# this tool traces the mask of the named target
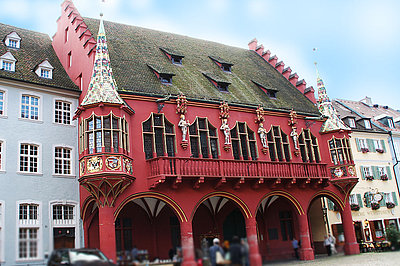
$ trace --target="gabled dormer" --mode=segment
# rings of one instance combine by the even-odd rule
[[[12,32],[6,36],[4,40],[6,46],[10,48],[19,49],[20,47],[20,43],[21,39],[17,33],[16,32]]]
[[[390,116],[386,114],[383,114],[379,115],[373,118],[383,124],[391,129],[394,129],[395,127],[395,126],[394,122],[393,117]]]
[[[204,76],[217,88],[220,92],[224,92],[228,93],[229,92],[228,88],[231,83],[225,80],[210,73],[203,73]]]
[[[233,65],[232,63],[228,62],[221,58],[216,56],[209,56],[210,59],[221,68],[224,72],[231,73],[231,69]]]
[[[168,58],[171,62],[172,64],[177,65],[182,65],[182,60],[184,57],[184,55],[178,52],[172,50],[168,48],[160,47],[160,49]]]
[[[252,80],[252,82],[260,88],[263,92],[267,94],[268,97],[272,99],[276,99],[277,97],[278,90],[274,88],[271,88],[260,83]]]
[[[347,116],[342,119],[345,124],[351,128],[356,128],[356,122],[355,118],[357,117],[351,116]]]
[[[11,53],[12,52],[7,52],[1,56],[0,57],[0,64],[1,70],[9,71],[14,72],[15,70],[15,64],[17,60],[15,58]]]
[[[360,126],[365,129],[372,129],[372,127],[371,122],[369,118],[362,118],[357,121]]]
[[[52,72],[54,68],[48,61],[49,60],[44,60],[43,62],[38,65],[35,69],[35,73],[40,77],[43,78],[52,79]]]
[[[148,64],[148,66],[153,72],[156,76],[161,82],[162,84],[167,85],[172,85],[172,77],[176,75],[160,66],[157,66],[153,64]]]

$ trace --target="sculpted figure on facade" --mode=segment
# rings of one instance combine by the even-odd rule
[[[190,125],[189,122],[189,120],[185,120],[185,115],[181,115],[180,122],[179,120],[178,127],[182,128],[181,129],[182,133],[182,141],[185,142],[188,140],[186,139],[188,126]]]
[[[225,136],[225,140],[224,144],[229,144],[227,145],[231,144],[230,141],[230,130],[227,119],[223,119],[222,124],[220,128],[223,132]]]
[[[259,124],[258,132],[263,148],[267,148],[268,147],[266,137],[267,132],[265,128],[264,128],[262,123]]]

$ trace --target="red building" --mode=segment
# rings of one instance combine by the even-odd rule
[[[321,80],[319,80],[320,110],[331,118],[323,117],[313,102],[313,89],[308,87],[279,62],[250,43],[250,51],[207,41],[110,22],[81,17],[71,1],[64,1],[53,43],[55,50],[70,77],[82,90],[80,106],[76,113],[80,126],[79,135],[81,202],[81,216],[84,222],[85,246],[99,248],[111,258],[116,258],[117,251],[130,250],[134,246],[147,251],[149,258],[168,258],[169,248],[182,246],[184,265],[195,265],[196,250],[201,249],[202,244],[216,237],[230,241],[234,235],[248,239],[251,265],[261,265],[262,260],[289,258],[293,256],[291,241],[295,237],[302,242],[300,254],[302,260],[314,259],[315,243],[309,221],[312,204],[320,204],[320,197],[328,197],[340,208],[345,238],[345,254],[355,254],[359,252],[354,233],[348,196],[356,181],[347,130],[333,113]]]

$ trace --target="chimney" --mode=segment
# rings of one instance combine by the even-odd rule
[[[266,51],[262,54],[262,57],[267,61],[267,63],[270,57],[271,52],[268,50]]]
[[[250,50],[251,50],[255,51],[257,46],[257,40],[255,37],[254,39],[250,41],[248,45],[249,49]]]
[[[290,67],[286,67],[288,68],[284,68],[282,72],[282,75],[287,79],[289,79],[289,75],[290,76],[292,71]]]
[[[315,104],[316,104],[315,91],[312,86],[308,87],[307,87],[304,92],[304,95]]]
[[[284,61],[279,61],[275,66],[276,70],[277,69],[281,74],[283,70],[285,65],[283,62]]]
[[[296,86],[296,84],[298,80],[299,76],[298,77],[297,73],[292,73],[294,74],[289,75],[289,81],[293,84],[291,85]]]
[[[359,101],[369,106],[372,106],[372,99],[369,97],[367,96],[363,99]]]
[[[257,46],[255,51],[256,51],[261,57],[264,51],[264,47],[261,43],[261,45]]]
[[[304,79],[301,80],[297,82],[296,83],[296,87],[300,92],[304,94],[306,87],[306,81],[305,83]]]
[[[276,64],[278,59],[276,55],[273,55],[273,56],[269,58],[268,62],[269,62],[274,68]]]

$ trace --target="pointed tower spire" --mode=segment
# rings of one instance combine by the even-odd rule
[[[93,104],[98,103],[109,103],[122,104],[124,103],[117,91],[117,86],[115,81],[113,77],[112,71],[107,44],[103,21],[103,16],[104,15],[100,14],[101,18],[97,38],[97,42],[95,60],[93,68],[93,72],[89,86],[86,95],[82,101],[81,106]]]
[[[318,108],[321,114],[328,118],[324,123],[320,131],[323,132],[327,132],[341,130],[352,130],[348,127],[347,127],[339,117],[329,98],[325,87],[323,82],[321,78],[317,67],[317,63],[315,61],[315,64],[317,75],[318,101]]]

